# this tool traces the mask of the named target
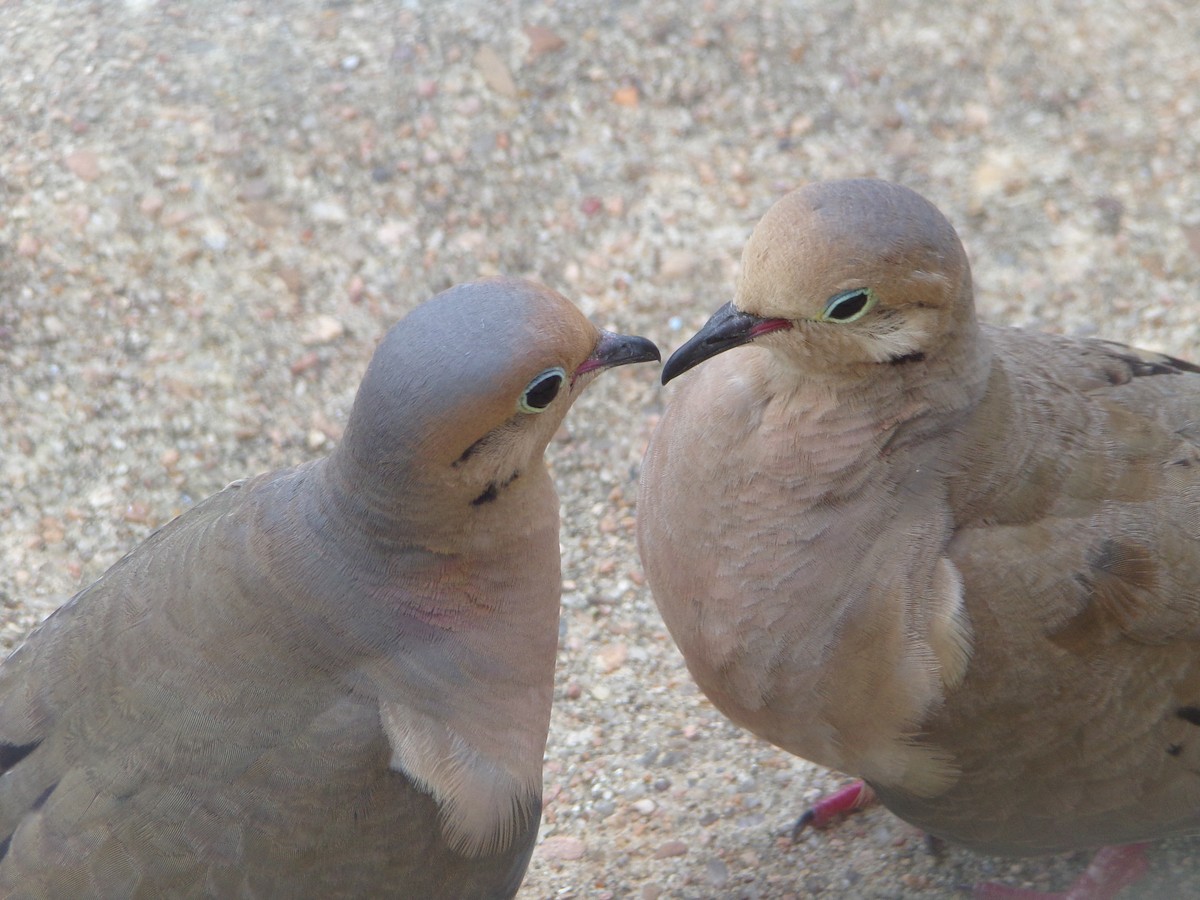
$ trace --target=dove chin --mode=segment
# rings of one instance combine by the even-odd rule
[[[792,327],[791,321],[783,318],[764,317],[738,310],[730,301],[720,308],[696,334],[674,352],[662,369],[662,384],[666,383],[704,361],[729,349],[746,344],[767,333]]]

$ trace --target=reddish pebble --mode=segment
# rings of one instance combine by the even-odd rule
[[[145,524],[149,522],[150,518],[150,510],[148,506],[141,502],[132,502],[125,510],[123,517],[126,521],[137,524]]]
[[[673,840],[663,844],[656,849],[653,855],[655,859],[660,859],[683,856],[688,852],[688,846],[684,841],[678,840]]]
[[[524,32],[530,43],[529,50],[529,59],[536,59],[548,53],[555,52],[562,49],[566,46],[565,40],[549,28],[536,25],[531,25],[524,28]]]
[[[639,96],[638,89],[633,86],[625,86],[615,91],[612,98],[614,103],[621,106],[632,108],[638,106],[639,100]]]
[[[585,854],[586,848],[582,840],[569,836],[556,836],[547,838],[538,848],[537,853],[543,859],[559,861],[569,861],[581,859]]]
[[[40,249],[40,244],[38,240],[29,233],[23,233],[19,236],[16,248],[18,255],[25,257],[31,257],[36,256]]]
[[[78,150],[68,154],[64,160],[68,169],[77,177],[86,182],[95,181],[101,174],[99,160],[96,154],[89,150]]]
[[[314,350],[303,355],[292,362],[289,368],[292,376],[298,376],[311,369],[319,363],[319,356]]]

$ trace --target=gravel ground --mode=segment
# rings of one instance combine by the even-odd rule
[[[338,438],[362,370],[379,335],[414,303],[453,283],[499,272],[534,277],[570,295],[599,325],[649,335],[670,351],[731,294],[740,248],[755,221],[781,193],[808,179],[870,174],[904,182],[931,197],[957,225],[972,257],[985,319],[1122,340],[1196,359],[1200,354],[1200,10],[1192,0],[1006,2],[685,0],[490,2],[0,2],[0,559],[1,642],[7,646],[159,525],[236,477],[322,455]],[[562,493],[565,594],[556,704],[545,768],[545,824],[521,898],[952,897],[982,877],[1053,888],[1080,868],[1082,855],[1012,863],[950,849],[935,859],[917,831],[877,809],[792,845],[785,835],[799,810],[844,779],[783,754],[727,724],[693,688],[644,585],[633,542],[637,470],[648,433],[667,398],[650,366],[607,374],[579,404],[549,453]],[[1152,849],[1152,875],[1138,896],[1177,896],[1200,883],[1196,841],[1174,841]]]

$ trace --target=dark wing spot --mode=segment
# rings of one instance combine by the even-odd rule
[[[1190,724],[1200,726],[1200,708],[1192,706],[1186,706],[1176,709],[1176,716]]]
[[[1153,553],[1146,546],[1130,540],[1104,539],[1089,548],[1085,568],[1072,576],[1086,600],[1076,614],[1048,634],[1060,648],[1085,656],[1107,638],[1132,628],[1145,619],[1146,610],[1152,606],[1158,586],[1158,570]]]
[[[1150,360],[1143,360],[1129,356],[1122,356],[1123,360],[1128,363],[1135,377],[1143,377],[1157,375],[1180,374],[1178,367],[1162,362]]]
[[[1135,376],[1141,376],[1167,374],[1200,373],[1200,367],[1184,360],[1169,356],[1163,356],[1156,360],[1141,360],[1133,366]]]
[[[1133,586],[1149,590],[1157,586],[1157,570],[1153,556],[1145,546],[1129,541],[1123,542],[1112,539],[1106,539],[1089,551],[1088,562],[1093,568],[1113,577],[1119,578]]]
[[[41,743],[41,739],[22,745],[7,743],[0,743],[0,773],[6,772],[35,750]]]
[[[1129,347],[1125,345],[1105,341],[1101,343],[1118,359],[1127,365],[1133,377],[1144,377],[1160,375],[1176,375],[1186,373],[1200,373],[1200,366],[1178,358]],[[1108,372],[1110,380],[1115,384],[1124,383],[1125,379],[1113,372]]]
[[[1180,755],[1183,748],[1181,744],[1173,743],[1168,746],[1167,753],[1175,758]]]
[[[916,351],[906,354],[894,356],[889,359],[889,364],[898,365],[909,363],[920,362],[925,359],[925,352]]]
[[[31,807],[31,810],[37,810],[41,808],[57,786],[59,782],[55,782],[48,786],[34,801]]]

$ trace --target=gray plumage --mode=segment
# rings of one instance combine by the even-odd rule
[[[540,820],[541,764],[550,711],[560,592],[557,495],[541,457],[576,395],[604,367],[658,357],[649,341],[598,331],[564,298],[528,282],[500,280],[459,286],[419,306],[390,331],[377,349],[361,385],[341,444],[326,459],[234,483],[167,524],[44,622],[0,669],[0,893],[7,897],[511,897],[524,875]]]

